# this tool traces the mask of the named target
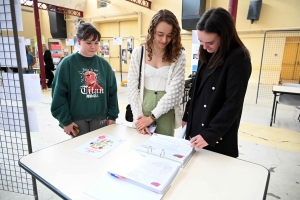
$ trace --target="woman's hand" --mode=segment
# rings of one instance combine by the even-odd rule
[[[117,123],[113,120],[107,120],[107,126],[113,124]]]
[[[64,126],[64,131],[66,134],[76,136],[77,134],[73,128],[74,126],[77,127],[79,126],[75,123],[73,121],[70,125],[66,126]]]
[[[141,130],[140,132],[139,130],[139,133],[144,135],[147,134],[152,135],[152,134],[147,126],[146,128]]]
[[[190,144],[193,148],[194,147],[201,149],[207,146],[208,146],[208,144],[203,138],[201,135],[196,135],[196,136],[190,139]]]
[[[135,125],[139,132],[142,133],[143,130],[147,128],[148,129],[147,127],[151,124],[152,124],[154,120],[150,117],[142,116],[138,116],[137,121]]]

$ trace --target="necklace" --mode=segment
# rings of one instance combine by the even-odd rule
[[[80,56],[85,63],[89,70],[90,71],[91,71],[91,67],[90,67],[93,61],[94,57],[95,56],[93,56],[89,65],[88,64],[84,58],[86,57],[83,56],[78,52],[80,55]]]

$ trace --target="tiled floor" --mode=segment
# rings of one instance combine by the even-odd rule
[[[270,170],[271,174],[267,197],[268,200],[279,199],[296,200],[300,199],[300,123],[297,119],[300,109],[290,106],[280,105],[277,112],[276,123],[271,127],[269,126],[273,99],[272,98],[260,100],[257,104],[255,103],[258,78],[258,71],[253,71],[249,84],[245,100],[243,113],[239,133],[239,148],[240,154],[239,159],[249,161],[263,166]],[[50,90],[43,91],[43,102],[36,104],[40,131],[31,133],[33,151],[36,151],[70,138],[63,133],[56,120],[51,115],[49,110],[51,102]],[[120,87],[118,92],[119,100],[119,104],[121,112],[119,116],[118,123],[126,123],[123,118],[127,102],[126,91],[126,87]],[[59,197],[37,181],[38,193],[39,199],[44,200],[48,199],[55,200],[60,199]],[[28,200],[33,200],[34,197],[5,191],[0,191],[0,200],[13,200],[17,199]],[[120,74],[116,73],[118,81],[120,83]],[[123,74],[123,79],[126,79],[127,74]],[[175,132],[178,133],[179,129]]]

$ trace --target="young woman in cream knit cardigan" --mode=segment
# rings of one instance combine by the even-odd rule
[[[141,47],[137,47],[132,54],[128,76],[128,98],[131,105],[134,120],[133,124],[141,134],[150,133],[148,126],[154,123],[157,127],[155,133],[174,136],[174,129],[182,125],[181,116],[182,116],[180,103],[182,99],[184,87],[185,61],[185,52],[182,47],[180,33],[180,28],[175,15],[164,8],[154,15],[149,26],[146,44]],[[138,89],[140,68],[140,62],[142,62],[140,85],[140,89]],[[143,59],[141,61],[141,51],[144,47]]]

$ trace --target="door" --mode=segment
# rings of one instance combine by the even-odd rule
[[[282,62],[282,66],[281,70],[280,79],[283,80],[299,81],[300,79],[300,37],[288,37],[286,40],[284,52]]]

